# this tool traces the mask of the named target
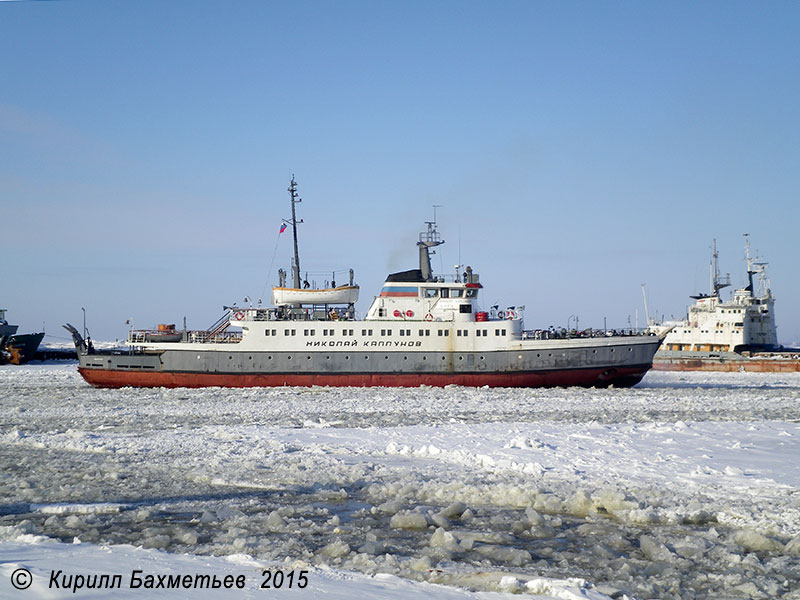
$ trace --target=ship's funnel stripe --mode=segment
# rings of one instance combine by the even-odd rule
[[[384,287],[379,295],[382,297],[417,297],[419,294],[419,287],[415,286],[404,286],[400,287]]]

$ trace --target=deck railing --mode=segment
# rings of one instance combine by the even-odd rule
[[[548,340],[553,339],[591,338],[606,337],[625,337],[647,335],[656,335],[655,333],[646,328],[638,329],[633,328],[621,329],[599,329],[571,330],[553,328],[549,329],[523,330],[522,335],[522,339]]]

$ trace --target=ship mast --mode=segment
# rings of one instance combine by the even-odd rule
[[[292,216],[291,221],[293,233],[294,251],[294,259],[292,267],[294,289],[301,289],[300,280],[300,269],[298,245],[297,232],[297,224],[303,222],[302,218],[299,222],[296,218],[295,204],[303,201],[297,194],[297,185],[293,174],[288,190],[290,194]]]
[[[713,252],[712,254],[713,258],[712,275],[711,288],[712,296],[719,298],[719,291],[724,288],[730,286],[730,274],[726,274],[725,278],[721,277],[718,266],[718,258],[719,254],[716,245],[716,240],[714,237],[713,242]]]
[[[755,294],[753,283],[753,276],[756,272],[753,267],[753,263],[752,259],[750,255],[750,246],[749,233],[742,234],[745,238],[745,255],[747,267],[748,283],[748,289],[751,293]]]
[[[745,248],[745,255],[747,266],[747,271],[749,284],[747,289],[755,296],[762,297],[766,297],[770,295],[770,286],[766,274],[766,267],[768,263],[759,260],[757,256],[754,259],[750,254],[750,245],[749,234],[745,232],[744,236],[746,241]],[[753,275],[759,274],[759,289],[757,292],[754,287]]]
[[[426,222],[427,227],[427,231],[420,233],[417,244],[419,249],[419,263],[423,281],[433,281],[432,270],[430,260],[430,249],[444,243],[439,233],[436,228],[436,207],[439,205],[434,205],[434,220],[431,222]]]

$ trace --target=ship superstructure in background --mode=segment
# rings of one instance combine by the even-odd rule
[[[44,332],[29,334],[17,334],[18,329],[18,325],[9,325],[5,317],[6,309],[0,309],[0,364],[8,363],[17,364],[22,364],[31,360],[34,356],[44,336]]]
[[[710,293],[691,296],[697,302],[689,308],[686,320],[665,322],[657,331],[670,329],[654,361],[654,368],[661,370],[758,371],[800,371],[800,349],[784,348],[778,342],[774,308],[775,301],[766,272],[767,263],[751,257],[749,239],[746,234],[745,254],[748,282],[745,287],[735,290],[730,300],[724,302],[719,292],[730,285],[730,276],[721,277],[718,267],[718,253],[714,242],[710,275]]]
[[[292,267],[293,287],[285,287],[285,273],[273,293],[276,307],[228,307],[222,318],[207,330],[130,331],[127,348],[114,351],[94,351],[75,328],[69,325],[79,356],[79,371],[90,384],[103,387],[140,386],[192,387],[217,386],[241,387],[294,385],[363,386],[442,386],[446,385],[530,387],[575,385],[592,386],[628,386],[638,383],[650,367],[661,340],[657,335],[611,335],[603,330],[587,330],[578,335],[559,335],[547,330],[525,330],[523,323],[524,307],[482,310],[479,303],[482,291],[479,275],[469,267],[458,267],[454,275],[433,275],[430,259],[431,250],[443,243],[434,218],[418,238],[419,268],[390,274],[362,320],[356,317],[354,302],[358,287],[350,281],[346,291],[333,286],[320,290],[309,290],[310,299],[300,294],[308,289],[301,285],[296,225],[302,222],[295,219],[296,187],[293,179],[290,188],[295,255]]]

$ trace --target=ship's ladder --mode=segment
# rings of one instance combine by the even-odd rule
[[[229,327],[231,323],[230,319],[232,314],[228,312],[225,314],[207,330],[207,339],[211,339],[225,331]]]

